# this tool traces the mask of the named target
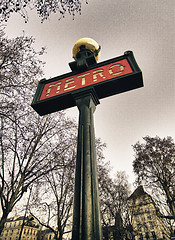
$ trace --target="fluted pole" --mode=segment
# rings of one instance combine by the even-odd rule
[[[93,114],[95,113],[96,105],[100,103],[94,91],[95,90],[91,89],[86,92],[74,95],[74,99],[79,110],[79,125],[78,136],[77,153],[76,168],[75,179],[74,200],[73,219],[72,240],[101,240],[102,236],[99,201],[98,186],[97,173],[96,158],[95,139]]]

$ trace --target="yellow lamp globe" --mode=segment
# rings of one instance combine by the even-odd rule
[[[99,53],[100,48],[99,44],[94,40],[90,38],[85,38],[87,37],[83,38],[82,38],[76,41],[73,47],[72,54],[73,52],[73,56],[76,60],[76,57],[79,51],[80,51],[80,47],[83,46],[85,46],[85,48],[90,50],[91,52],[96,53],[98,54],[95,54],[96,61],[98,61],[100,53],[100,51]]]

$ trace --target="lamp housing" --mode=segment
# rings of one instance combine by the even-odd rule
[[[72,52],[73,54],[73,58],[76,60],[73,62],[69,63],[69,65],[72,71],[82,71],[86,70],[89,66],[96,64],[99,58],[100,52],[101,47],[99,45],[96,41],[90,38],[81,38],[74,44]]]

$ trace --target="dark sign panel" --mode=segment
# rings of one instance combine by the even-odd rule
[[[47,80],[45,79],[40,81],[33,101],[32,106],[40,115],[44,115],[53,112],[65,109],[66,108],[75,106],[75,102],[73,96],[73,94],[81,92],[86,90],[90,88],[94,88],[97,95],[99,99],[123,92],[137,88],[143,86],[142,74],[136,62],[132,52],[130,51],[125,53],[125,55],[96,64],[90,67],[84,72],[73,72],[66,74]]]

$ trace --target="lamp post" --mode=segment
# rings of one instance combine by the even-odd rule
[[[143,86],[142,73],[136,62],[132,51],[125,52],[123,56],[118,57],[96,64],[99,57],[100,46],[93,39],[87,38],[82,38],[76,42],[73,48],[73,56],[76,61],[69,63],[72,72],[48,80],[44,79],[40,81],[31,106],[41,115],[47,114],[75,106],[77,106],[79,111],[79,121],[76,166],[75,181],[73,216],[72,240],[102,240],[102,233],[100,215],[97,173],[95,143],[94,122],[93,117],[96,107],[99,103],[99,99],[135,89]]]
[[[93,89],[92,89],[82,94],[74,96],[77,106],[79,110],[79,121],[78,138],[77,151],[76,168],[75,181],[74,198],[73,219],[72,240],[101,240],[102,237],[99,202],[98,185],[97,175],[96,156],[95,141],[94,126],[94,122],[93,115],[95,111],[97,103],[99,105],[99,101]]]
[[[75,179],[74,200],[73,217],[72,240],[101,240],[102,238],[100,211],[99,201],[98,186],[97,174],[96,157],[95,140],[94,123],[93,115],[95,111],[97,104],[100,103],[95,91],[93,87],[85,91],[79,93],[73,94],[73,98],[74,98],[79,111],[79,119],[78,138],[77,149],[76,168]],[[86,39],[81,39],[76,42],[73,48],[73,55],[76,61],[70,64],[71,70],[86,70],[90,66],[96,63],[96,59],[98,59],[99,55],[100,47],[94,40],[85,38]]]

